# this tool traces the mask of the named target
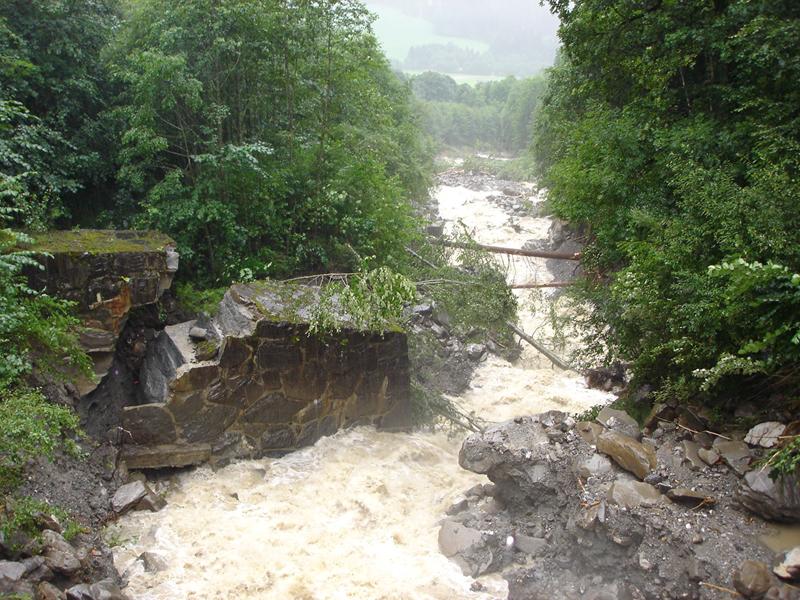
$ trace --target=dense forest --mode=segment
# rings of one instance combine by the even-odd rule
[[[701,0],[677,3],[586,0],[578,3],[550,0],[561,21],[563,61],[549,73],[549,87],[537,125],[535,156],[553,208],[559,216],[584,227],[590,242],[583,261],[589,273],[579,298],[592,308],[585,316],[589,352],[630,365],[637,382],[656,385],[662,398],[702,399],[730,409],[745,401],[771,399],[783,407],[797,406],[800,377],[800,50],[800,5],[791,1]]]
[[[49,227],[98,226],[157,228],[179,241],[187,271],[199,284],[224,284],[245,273],[260,276],[351,266],[357,255],[390,258],[409,229],[409,199],[427,193],[429,157],[412,112],[409,89],[391,72],[370,29],[371,16],[359,1],[290,4],[273,0],[171,3],[161,0],[52,2],[6,1],[0,13],[0,109],[2,129],[2,197],[5,206],[16,210],[16,224],[32,230]]]
[[[502,80],[480,83],[476,85],[458,84],[449,76],[433,72],[427,72],[411,77],[412,90],[420,101],[419,107],[426,130],[440,146],[461,149],[473,149],[518,154],[526,150],[530,145],[537,110],[546,86],[544,77],[519,79],[509,77]]]

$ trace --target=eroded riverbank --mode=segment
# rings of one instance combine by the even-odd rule
[[[458,453],[463,436],[449,437],[444,432],[382,433],[369,428],[356,428],[325,438],[313,446],[283,458],[240,462],[215,472],[205,468],[182,474],[165,483],[169,505],[159,513],[130,513],[108,532],[115,542],[116,566],[129,577],[128,593],[140,600],[195,598],[365,598],[454,598],[473,599],[506,598],[506,583],[498,577],[484,579],[482,591],[472,591],[473,580],[440,553],[437,542],[438,525],[450,505],[468,488],[486,479],[459,469]],[[490,422],[548,410],[579,411],[610,398],[604,393],[586,389],[578,375],[556,371],[532,349],[526,349],[514,364],[491,355],[477,370],[470,389],[457,399],[463,407]],[[520,247],[527,241],[547,239],[550,219],[511,214],[496,198],[503,196],[504,182],[490,182],[482,192],[459,185],[442,185],[435,190],[442,217],[450,229],[461,220],[480,242]],[[542,261],[526,259],[508,265],[512,282],[552,280]],[[146,551],[164,558],[165,571],[147,572],[138,557]],[[520,323],[530,331],[542,325],[537,316],[523,310]],[[543,200],[526,187],[527,199],[535,205]]]

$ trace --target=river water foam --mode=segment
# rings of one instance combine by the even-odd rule
[[[472,581],[438,551],[438,524],[448,507],[469,487],[487,480],[459,468],[457,456],[461,441],[440,432],[388,433],[358,427],[321,440],[316,445],[283,458],[240,462],[215,472],[205,467],[175,477],[167,490],[168,507],[157,513],[130,513],[109,529],[117,568],[129,576],[128,593],[137,600],[270,600],[309,600],[362,599],[366,600],[493,599],[506,598],[506,583],[498,576],[482,578],[483,591],[471,591]],[[514,364],[492,356],[479,367],[469,390],[457,402],[489,422],[555,409],[576,412],[610,399],[608,395],[586,388],[577,375],[556,370],[532,349],[526,349]],[[477,192],[461,187],[441,186],[436,193],[442,217],[453,228],[459,220],[483,243],[520,247],[526,240],[547,238],[549,219],[522,217],[513,220],[488,198],[496,192]],[[541,261],[519,259],[510,264],[510,278],[515,282],[551,280]],[[153,552],[165,559],[169,569],[156,573],[146,573],[137,557],[144,552]],[[521,324],[528,331],[543,326],[536,315],[522,311]]]

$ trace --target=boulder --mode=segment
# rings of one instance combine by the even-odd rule
[[[145,572],[155,573],[156,572],[160,572],[168,570],[169,566],[165,558],[158,554],[151,552],[144,552],[137,558],[142,562]]]
[[[694,470],[701,470],[706,467],[706,463],[702,459],[699,453],[702,449],[695,441],[684,440],[681,444],[681,448],[684,460],[689,463],[690,467]]]
[[[606,456],[595,454],[588,459],[582,462],[578,467],[578,475],[586,479],[593,476],[603,475],[612,471],[612,465],[610,460]]]
[[[778,444],[786,429],[786,425],[778,422],[766,422],[757,425],[749,430],[744,440],[748,444],[752,446],[759,446],[765,448],[770,448],[774,447]]]
[[[36,594],[37,600],[66,600],[66,593],[48,582],[42,582],[37,587]]]
[[[770,476],[768,469],[759,468],[747,473],[738,491],[738,499],[740,503],[752,512],[768,520],[787,522],[800,522],[800,483],[798,474],[787,476],[774,480]]]
[[[618,465],[634,474],[640,479],[644,479],[657,466],[656,455],[652,447],[645,445],[626,435],[611,431],[607,431],[600,435],[597,441],[597,450],[613,459]]]
[[[486,353],[486,346],[482,344],[469,344],[466,348],[467,355],[469,359],[474,361],[478,361],[482,359]]]
[[[784,580],[791,581],[800,581],[800,545],[784,553],[780,558],[778,564],[774,567],[773,572],[779,577]]]
[[[746,598],[758,599],[763,597],[772,585],[772,579],[769,568],[763,563],[759,561],[748,560],[743,562],[734,574],[734,587],[740,594]]]
[[[752,460],[752,456],[748,446],[743,442],[725,440],[721,438],[717,438],[713,445],[713,449],[730,468],[740,475],[744,475],[747,471]]]
[[[465,526],[457,521],[447,520],[442,525],[439,532],[438,541],[441,552],[460,566],[465,575],[477,577],[486,573],[495,565],[496,559],[495,553],[490,549],[484,535],[481,531]]]
[[[709,450],[701,447],[698,451],[698,455],[707,465],[712,466],[718,463],[721,457],[713,449]]]
[[[596,446],[598,437],[603,433],[604,429],[602,426],[597,423],[583,421],[585,422],[578,422],[575,427],[576,431],[586,443],[592,446]]]
[[[151,490],[147,484],[141,481],[137,480],[120,487],[114,495],[111,502],[114,512],[120,515],[131,510],[149,510],[152,512],[157,512],[167,505],[165,501]]]
[[[480,474],[486,474],[496,485],[496,496],[504,499],[535,500],[543,494],[552,493],[555,482],[553,472],[562,468],[558,458],[550,449],[550,440],[544,427],[538,421],[540,417],[522,417],[488,429],[484,432],[470,435],[463,443],[459,456],[459,464],[465,469]]]
[[[655,487],[646,483],[627,480],[616,480],[609,489],[607,496],[609,503],[628,509],[636,508],[642,506],[650,507],[655,506],[664,502],[664,497]]]
[[[701,506],[709,506],[716,503],[716,499],[710,494],[701,490],[694,490],[687,488],[680,487],[672,489],[667,492],[667,497],[671,500],[675,502],[688,505],[693,508],[697,508]]]
[[[48,568],[54,572],[69,576],[78,571],[81,567],[81,562],[75,549],[59,534],[53,531],[47,530],[42,533],[42,541],[44,549],[43,555],[45,559],[45,563]]]
[[[637,440],[641,440],[641,433],[638,422],[627,414],[626,412],[606,407],[601,410],[596,418],[597,421],[609,430],[622,434]]]
[[[74,586],[68,589],[66,594],[67,600],[129,600],[128,596],[122,593],[118,585],[111,580],[104,580],[93,584],[82,584]]]

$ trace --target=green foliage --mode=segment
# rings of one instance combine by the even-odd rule
[[[207,289],[203,290],[188,282],[177,282],[175,285],[175,295],[181,307],[192,314],[198,315],[204,313],[211,315],[215,314],[220,303],[228,288],[224,287]]]
[[[797,475],[800,471],[800,436],[795,436],[793,439],[789,440],[779,448],[771,452],[765,463],[771,470],[769,475],[774,479],[778,479],[786,476]]]
[[[79,321],[71,314],[72,304],[29,289],[21,272],[24,268],[43,268],[28,251],[11,251],[22,243],[31,243],[32,239],[28,236],[10,229],[0,229],[0,349],[5,359],[0,366],[0,391],[15,384],[32,370],[32,362],[35,358],[39,370],[55,376],[78,372],[91,377],[90,360],[80,347],[76,332]],[[0,223],[9,219],[15,211],[0,207]]]
[[[592,422],[596,419],[600,412],[606,405],[601,404],[593,406],[581,413],[577,413],[573,415],[576,421],[581,422]]]
[[[323,287],[319,301],[315,306],[309,325],[309,335],[322,336],[337,333],[346,327],[364,331],[383,332],[403,329],[403,309],[416,299],[416,287],[407,278],[385,267],[349,276],[346,282],[333,282]]]
[[[106,161],[115,152],[108,125],[103,119],[102,112],[110,96],[108,73],[102,62],[101,53],[116,25],[115,0],[5,0],[0,7],[0,203],[19,208],[18,223],[30,228],[44,228],[64,219],[95,213],[104,196],[112,171]]]
[[[421,259],[407,265],[405,273],[416,282],[421,292],[436,303],[438,308],[449,316],[451,329],[460,336],[484,337],[491,335],[508,340],[510,339],[506,322],[516,320],[517,300],[507,284],[507,273],[502,270],[492,256],[481,250],[469,235],[463,233],[453,237],[451,241],[461,245],[467,245],[466,249],[449,248],[442,245],[424,245],[417,248],[417,253]]]
[[[426,72],[411,78],[411,85],[419,101],[426,129],[438,144],[458,148],[475,148],[515,153],[528,149],[533,131],[533,125],[545,85],[545,78],[534,77],[519,80],[511,77],[498,81],[479,83],[475,86],[464,84],[459,85],[449,76],[431,72]]]
[[[411,110],[409,89],[391,73],[371,31],[369,14],[357,0],[290,3],[265,0],[187,1],[146,0],[135,3],[112,49],[113,65],[126,91],[117,113],[126,126],[122,141],[120,180],[126,195],[138,202],[136,224],[161,229],[177,237],[186,267],[202,285],[227,283],[247,271],[255,278],[355,267],[351,246],[361,255],[375,255],[390,264],[412,229],[409,199],[425,193],[429,182],[428,157]]]
[[[636,381],[653,383],[683,398],[695,396],[730,405],[741,399],[781,394],[789,400],[797,396],[800,362],[796,344],[798,300],[793,278],[800,269],[800,158],[800,119],[795,108],[800,101],[800,50],[796,42],[800,29],[800,9],[792,2],[701,2],[638,4],[620,0],[573,3],[551,0],[550,5],[562,20],[563,59],[549,74],[549,88],[537,121],[535,156],[555,214],[585,227],[593,241],[584,253],[585,281],[573,291],[580,320],[585,327],[589,360],[622,361],[630,365]]]
[[[79,421],[77,415],[68,408],[50,403],[39,391],[23,387],[13,389],[0,389],[0,493],[6,493],[12,489],[18,481],[24,468],[29,461],[41,456],[51,459],[58,448],[64,448],[68,453],[78,456],[80,451],[74,440],[66,436],[79,432]]]
[[[85,529],[70,516],[68,512],[61,508],[39,500],[28,497],[22,497],[7,501],[5,510],[0,515],[0,531],[6,540],[25,539],[36,539],[40,537],[44,520],[53,517],[61,524],[63,531],[63,537],[68,541],[74,538]]]

